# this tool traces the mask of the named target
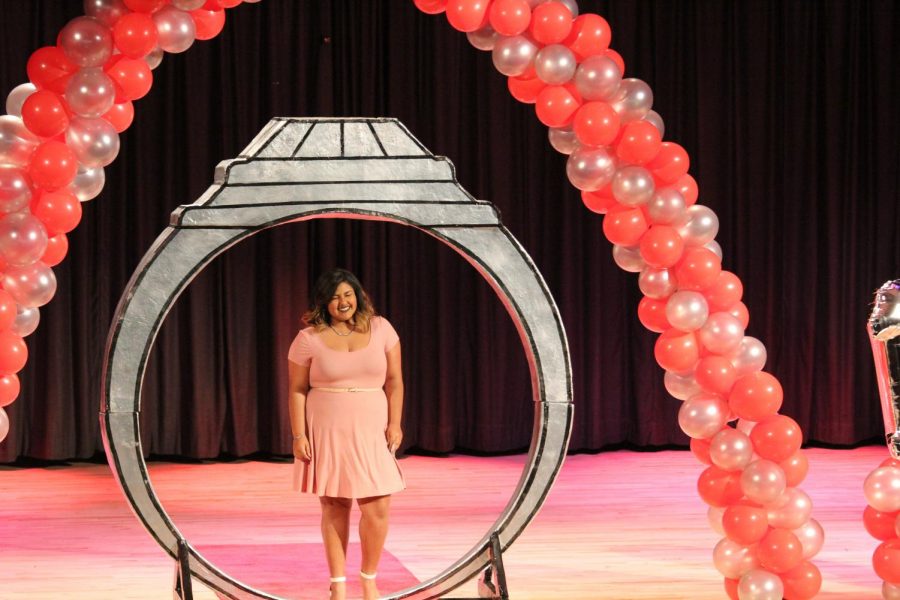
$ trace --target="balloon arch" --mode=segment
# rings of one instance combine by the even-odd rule
[[[664,140],[664,120],[652,109],[653,91],[640,79],[626,78],[623,58],[610,47],[611,31],[603,16],[579,12],[576,0],[413,0],[423,13],[441,14],[479,50],[491,51],[495,68],[508,78],[508,90],[517,101],[534,105],[537,118],[547,126],[550,145],[567,156],[567,174],[589,210],[602,216],[602,230],[612,244],[615,262],[626,271],[637,273],[643,297],[637,309],[641,324],[658,334],[654,358],[665,371],[666,390],[683,402],[677,420],[691,440],[691,451],[705,467],[696,484],[713,528],[724,536],[712,553],[730,598],[810,598],[819,591],[822,576],[810,559],[819,552],[825,533],[811,514],[812,502],[799,487],[808,469],[797,422],[779,413],[783,394],[779,380],[763,370],[767,353],[761,341],[743,334],[749,320],[740,278],[722,268],[722,250],[715,240],[719,220],[710,208],[697,204],[698,186],[689,173],[689,154],[676,143]],[[0,407],[15,401],[20,389],[16,374],[28,361],[24,338],[37,328],[40,307],[50,301],[57,287],[52,268],[64,258],[68,248],[67,235],[81,220],[81,203],[97,196],[104,186],[104,167],[117,158],[120,134],[132,124],[135,102],[152,87],[152,71],[166,53],[184,52],[197,40],[213,39],[223,28],[227,11],[243,0],[85,0],[85,16],[73,19],[60,32],[56,45],[39,48],[27,61],[28,82],[13,89],[7,100],[7,115],[0,116],[0,328]],[[875,510],[880,505],[867,482],[867,522],[883,525],[873,535],[884,541],[875,552],[876,571],[885,581],[885,594],[900,594],[900,541],[893,529],[893,513]],[[893,463],[878,470],[880,484],[900,488],[900,469]],[[10,422],[0,408],[0,441],[6,436]]]

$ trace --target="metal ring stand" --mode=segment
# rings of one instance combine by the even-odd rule
[[[468,260],[492,286],[518,328],[530,367],[535,411],[534,429],[528,461],[509,503],[484,537],[440,574],[388,598],[435,599],[465,583],[491,564],[497,578],[490,593],[497,598],[506,594],[500,554],[510,546],[539,510],[562,465],[573,421],[571,367],[563,325],[550,292],[529,256],[500,221],[493,204],[473,199],[457,182],[452,164],[445,158],[432,156],[398,121],[391,119],[320,119],[276,118],[269,122],[239,157],[219,164],[213,185],[193,204],[176,208],[170,223],[143,258],[122,296],[109,334],[104,365],[101,429],[109,463],[133,510],[151,535],[177,561],[176,596],[190,598],[191,575],[227,598],[278,598],[233,579],[201,556],[180,533],[163,508],[152,487],[141,449],[139,418],[141,386],[150,350],[167,312],[194,277],[220,253],[261,230],[291,222],[320,218],[345,218],[387,221],[415,227],[447,244]]]

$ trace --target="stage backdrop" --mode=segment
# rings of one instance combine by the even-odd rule
[[[615,267],[598,217],[585,209],[564,175],[565,158],[551,150],[531,107],[513,101],[487,53],[478,52],[441,17],[427,17],[406,0],[268,0],[230,10],[223,35],[163,60],[150,95],[136,104],[137,115],[100,197],[85,205],[83,223],[70,235],[71,253],[56,271],[60,288],[31,337],[20,399],[8,408],[13,428],[0,449],[0,460],[89,458],[100,450],[97,419],[102,354],[113,311],[130,274],[178,204],[192,202],[211,182],[216,162],[236,155],[272,116],[397,116],[431,151],[450,157],[466,190],[499,206],[504,222],[532,255],[560,306],[573,358],[576,412],[571,449],[595,451],[622,443],[642,447],[687,443],[675,420],[679,403],[666,394],[651,352],[655,337],[637,322],[637,278]],[[581,1],[582,9],[605,15],[613,28],[613,46],[625,57],[628,75],[649,81],[669,138],[689,150],[702,201],[719,213],[726,268],[743,278],[751,319],[748,332],[768,345],[770,370],[785,384],[784,413],[796,419],[813,443],[854,444],[881,436],[881,418],[865,324],[872,290],[900,272],[900,121],[896,113],[900,91],[900,6],[890,1],[652,2],[652,0]],[[232,250],[198,278],[172,312],[158,339],[145,381],[142,423],[148,453],[192,457],[289,452],[285,353],[297,329],[311,283],[322,270],[338,264],[359,272],[380,311],[394,323],[403,341],[406,390],[405,445],[429,451],[511,452],[528,446],[532,420],[530,377],[518,337],[503,307],[474,270],[452,251],[418,231],[397,225],[325,221],[285,226],[262,234]],[[0,0],[0,92],[26,81],[25,62],[34,48],[53,43],[61,26],[81,12],[81,0]]]

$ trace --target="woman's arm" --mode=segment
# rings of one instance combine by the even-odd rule
[[[385,433],[388,446],[391,452],[396,452],[402,441],[403,434],[401,429],[404,391],[402,372],[402,367],[400,343],[398,341],[391,350],[387,352],[387,366],[386,379],[384,387],[388,402],[388,425]]]
[[[307,461],[311,460],[310,445],[307,437],[305,413],[306,399],[309,388],[309,366],[302,366],[289,360],[289,409],[293,442],[293,453],[296,458]]]

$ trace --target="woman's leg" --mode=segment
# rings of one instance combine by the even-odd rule
[[[321,531],[331,578],[345,577],[345,568],[347,548],[349,539],[349,518],[352,504],[350,498],[320,497],[322,513],[321,524]],[[331,585],[332,596],[333,600],[343,600],[346,596],[346,583],[335,583]]]
[[[388,521],[390,501],[390,496],[380,496],[360,499],[357,501],[361,512],[359,527],[360,540],[362,549],[361,570],[367,574],[376,574],[379,562],[388,530]],[[375,579],[361,578],[364,600],[373,600],[379,597]]]

